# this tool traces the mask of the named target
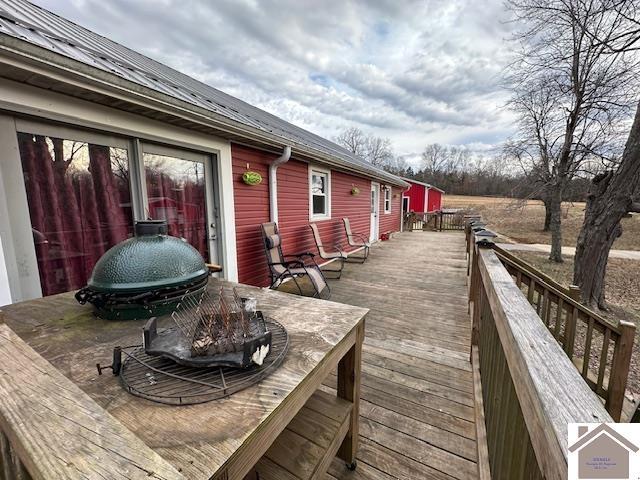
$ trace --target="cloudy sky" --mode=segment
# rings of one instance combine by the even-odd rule
[[[368,133],[391,138],[396,154],[415,157],[427,143],[466,145],[475,150],[486,149],[502,141],[511,133],[512,117],[503,108],[506,94],[499,88],[500,74],[506,61],[508,32],[502,0],[360,0],[214,0],[34,0],[40,5],[75,22],[311,131],[332,139],[344,128],[355,126]]]

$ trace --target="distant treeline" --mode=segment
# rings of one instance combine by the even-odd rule
[[[419,170],[415,172],[413,168],[409,167],[401,170],[389,169],[394,173],[404,177],[431,184],[444,190],[447,194],[482,196],[498,196],[527,199],[541,199],[542,190],[538,182],[532,177],[522,174],[506,174],[491,168],[486,169],[480,168],[469,171],[456,171],[450,172]],[[564,201],[585,201],[590,183],[589,178],[573,178],[565,192]]]

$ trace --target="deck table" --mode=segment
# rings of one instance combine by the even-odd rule
[[[285,326],[290,336],[290,348],[282,365],[271,375],[258,384],[224,399],[192,406],[172,406],[155,403],[129,394],[121,386],[118,379],[109,373],[98,375],[95,363],[110,364],[113,347],[141,343],[143,321],[107,321],[96,318],[91,307],[77,304],[72,292],[2,307],[2,316],[10,330],[0,332],[0,399],[5,395],[19,396],[20,375],[38,376],[48,366],[38,360],[12,365],[4,359],[23,358],[11,349],[30,348],[13,339],[11,330],[56,369],[48,375],[54,380],[60,371],[71,383],[60,402],[72,402],[66,413],[53,420],[64,423],[91,408],[86,402],[96,402],[95,407],[107,411],[130,432],[164,461],[175,469],[177,476],[165,475],[152,478],[225,479],[242,479],[255,465],[262,479],[320,479],[336,454],[348,464],[354,464],[357,450],[361,347],[364,336],[364,319],[367,309],[303,297],[237,284],[240,295],[257,297],[259,309]],[[27,394],[24,402],[9,406],[0,400],[0,424],[3,431],[11,430],[10,416],[18,423],[21,412],[28,417],[29,408],[39,408]],[[38,458],[29,459],[17,428],[8,439],[21,444],[17,454],[30,471],[40,468]],[[337,396],[319,390],[322,380],[337,369]],[[209,288],[234,285],[212,278]],[[81,399],[81,392],[71,394],[76,386],[90,397]],[[28,419],[18,426],[24,430],[29,426]],[[68,478],[75,478],[77,461]],[[39,449],[54,448],[43,441]],[[28,441],[39,443],[36,432]],[[30,374],[31,362],[39,367]],[[76,396],[82,408],[73,406]],[[33,384],[46,384],[47,378]],[[91,461],[82,467],[91,468]]]

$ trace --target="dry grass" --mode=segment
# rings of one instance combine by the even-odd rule
[[[628,389],[637,394],[640,394],[640,294],[640,261],[613,258],[609,260],[605,285],[607,302],[610,310],[599,312],[605,317],[615,322],[619,320],[626,320],[635,323],[638,327],[635,340],[628,383]],[[560,264],[549,261],[546,254],[529,252],[513,252],[526,261],[553,278],[560,283],[567,286],[572,283],[573,269],[573,257],[565,256],[565,262]]]
[[[552,241],[550,233],[542,231],[544,220],[544,207],[541,201],[533,200],[522,201],[510,198],[445,195],[444,200],[444,208],[470,208],[481,214],[491,229],[512,240],[519,243],[539,243],[548,244]],[[563,204],[563,246],[575,246],[578,234],[582,225],[584,214],[584,202]],[[640,250],[640,215],[636,215],[623,221],[623,234],[614,244],[614,249]]]

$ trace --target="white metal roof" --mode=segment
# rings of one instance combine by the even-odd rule
[[[445,193],[445,191],[441,189],[430,184],[419,181],[405,177],[398,177],[407,182],[410,183],[418,184],[441,192],[441,193]]]

